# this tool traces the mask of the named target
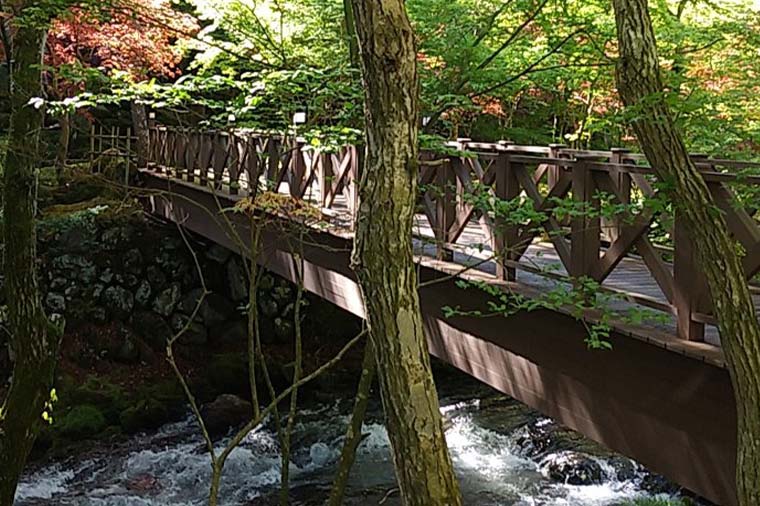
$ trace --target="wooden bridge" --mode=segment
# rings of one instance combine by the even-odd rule
[[[696,266],[691,235],[676,211],[659,195],[663,187],[641,156],[621,149],[609,151],[577,151],[557,145],[542,147],[474,143],[463,138],[438,150],[421,152],[419,210],[414,236],[421,285],[420,292],[431,353],[479,379],[720,504],[735,505],[734,481],[736,428],[734,399],[704,278]],[[358,288],[349,265],[353,223],[358,204],[357,188],[362,152],[353,145],[322,152],[300,139],[238,131],[196,131],[158,127],[150,129],[149,166],[140,170],[143,184],[157,191],[148,201],[152,211],[223,245],[240,249],[222,222],[244,235],[251,222],[220,211],[265,188],[308,202],[323,213],[301,245],[305,260],[305,288],[362,317],[364,312]],[[757,221],[760,177],[753,175],[760,165],[693,155],[733,236],[741,246],[747,279],[752,280],[760,270],[760,225]],[[592,303],[581,313],[572,305],[488,318],[444,315],[444,307],[483,311],[491,297],[484,290],[460,288],[459,279],[473,280],[533,299],[589,281],[603,293],[604,308]],[[268,227],[264,234],[266,248],[259,261],[285,277],[296,279],[292,246],[277,227]],[[592,351],[584,344],[588,325],[604,320],[611,328],[612,351]],[[752,291],[760,308],[760,286]]]

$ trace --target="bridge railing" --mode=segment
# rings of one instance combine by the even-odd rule
[[[520,146],[505,142],[489,144],[460,139],[447,144],[443,152],[423,151],[420,156],[420,211],[429,222],[439,258],[448,259],[458,247],[472,245],[465,231],[479,223],[484,243],[493,253],[498,278],[514,280],[519,269],[573,280],[584,276],[603,284],[621,263],[635,256],[646,269],[636,279],[615,281],[613,289],[638,303],[674,314],[680,338],[703,341],[705,324],[714,324],[706,282],[696,263],[692,234],[677,211],[668,205],[631,205],[649,200],[662,202],[661,186],[643,156],[620,148],[607,151],[572,150],[560,145]],[[357,209],[361,148],[346,145],[333,152],[321,152],[302,139],[244,131],[203,131],[156,127],[150,129],[150,169],[233,194],[252,194],[259,185],[312,201],[321,207],[347,213],[352,222]],[[744,173],[760,168],[760,164],[710,158],[693,154],[693,160],[701,170],[718,207],[724,214],[730,232],[744,250],[743,262],[748,280],[760,273],[760,225],[752,198],[742,203],[735,193],[738,184],[760,193],[760,177]],[[469,198],[476,193],[480,202],[491,200],[529,202],[542,219],[508,220]],[[527,252],[538,239],[549,244],[558,258],[559,268],[553,275],[527,259]],[[659,294],[636,289],[641,275],[653,281]],[[557,215],[552,212],[569,201],[583,211]],[[603,200],[617,211],[610,216],[600,212]],[[653,232],[671,238],[666,245],[656,243]]]

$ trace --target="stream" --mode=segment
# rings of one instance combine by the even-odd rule
[[[632,500],[649,497],[668,498],[676,488],[630,460],[607,451],[511,399],[471,379],[464,377],[447,382],[441,386],[441,409],[445,418],[446,436],[467,506],[616,506],[630,505]],[[209,460],[195,423],[189,414],[186,419],[165,426],[154,433],[140,435],[109,447],[87,450],[68,459],[33,469],[21,482],[16,497],[17,506],[54,505],[132,506],[197,505],[206,504],[210,470]],[[316,402],[304,407],[295,428],[291,466],[292,505],[321,505],[327,497],[351,408],[350,395],[343,400]],[[279,448],[272,419],[248,435],[242,446],[232,453],[226,465],[221,493],[221,505],[276,505],[280,468]],[[380,403],[374,399],[364,427],[365,438],[358,451],[346,502],[350,505],[399,505],[387,435],[382,423]],[[227,439],[216,442],[220,449]]]

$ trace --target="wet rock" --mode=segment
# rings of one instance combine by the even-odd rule
[[[175,309],[181,297],[181,290],[179,284],[174,283],[159,294],[154,301],[153,306],[154,311],[160,315],[167,317],[169,317]]]
[[[105,290],[102,298],[105,305],[116,318],[124,319],[130,315],[134,307],[134,298],[131,292],[120,286],[112,286]]]
[[[66,310],[66,299],[63,295],[51,292],[46,295],[45,301],[46,305],[52,312],[62,313]]]
[[[229,294],[233,301],[240,302],[246,299],[248,295],[248,281],[244,270],[239,259],[233,257],[227,264],[226,269],[226,275],[229,293]]]
[[[135,301],[139,306],[144,307],[148,306],[150,302],[152,293],[152,289],[150,283],[146,280],[142,280],[137,288],[135,292]]]
[[[574,485],[589,485],[602,483],[604,479],[604,473],[599,462],[592,457],[577,452],[567,451],[548,455],[540,464],[541,471],[544,475],[558,482]]]
[[[129,480],[126,485],[127,490],[137,493],[141,495],[152,494],[158,493],[161,489],[160,481],[155,476],[148,474],[142,474]]]
[[[247,422],[252,415],[252,404],[235,395],[226,394],[218,396],[212,403],[203,406],[201,411],[208,430],[211,435],[218,436],[227,432],[230,428],[239,426]]]
[[[653,494],[663,494],[674,495],[679,492],[680,488],[662,476],[647,471],[644,475],[639,485],[642,489]]]

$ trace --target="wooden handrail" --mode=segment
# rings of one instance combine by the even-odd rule
[[[424,149],[420,154],[420,207],[434,235],[438,259],[452,259],[452,249],[461,244],[465,229],[478,222],[483,232],[484,241],[496,256],[497,274],[502,279],[516,279],[519,263],[539,234],[546,234],[558,256],[566,280],[589,277],[603,283],[621,262],[635,252],[664,296],[661,306],[676,315],[679,337],[702,341],[705,322],[712,322],[708,289],[695,262],[690,230],[675,211],[672,251],[664,251],[650,241],[649,233],[658,216],[646,208],[631,214],[632,196],[656,197],[655,175],[643,155],[616,148],[609,151],[569,149],[563,146],[525,146],[508,143],[483,143],[462,139],[444,144],[445,154]],[[358,208],[358,182],[363,151],[357,146],[344,146],[328,153],[312,146],[304,138],[244,130],[194,130],[160,126],[150,128],[149,162],[152,170],[235,194],[252,194],[260,182],[279,192],[286,185],[292,197],[313,198],[323,209],[343,206],[351,222]],[[744,261],[749,279],[760,272],[760,225],[753,217],[754,209],[746,210],[737,205],[732,188],[736,185],[760,186],[760,175],[740,175],[719,169],[755,169],[760,163],[706,158],[703,154],[691,157],[701,171],[718,206],[725,215],[729,230],[747,253]],[[523,199],[547,217],[534,223],[511,223],[485,209],[474,207],[468,195],[484,191],[497,200]],[[599,214],[576,215],[566,220],[551,215],[559,200],[571,198],[575,205],[596,209],[600,192],[622,206],[621,216],[599,218]],[[642,294],[638,299],[650,301],[650,296]]]

